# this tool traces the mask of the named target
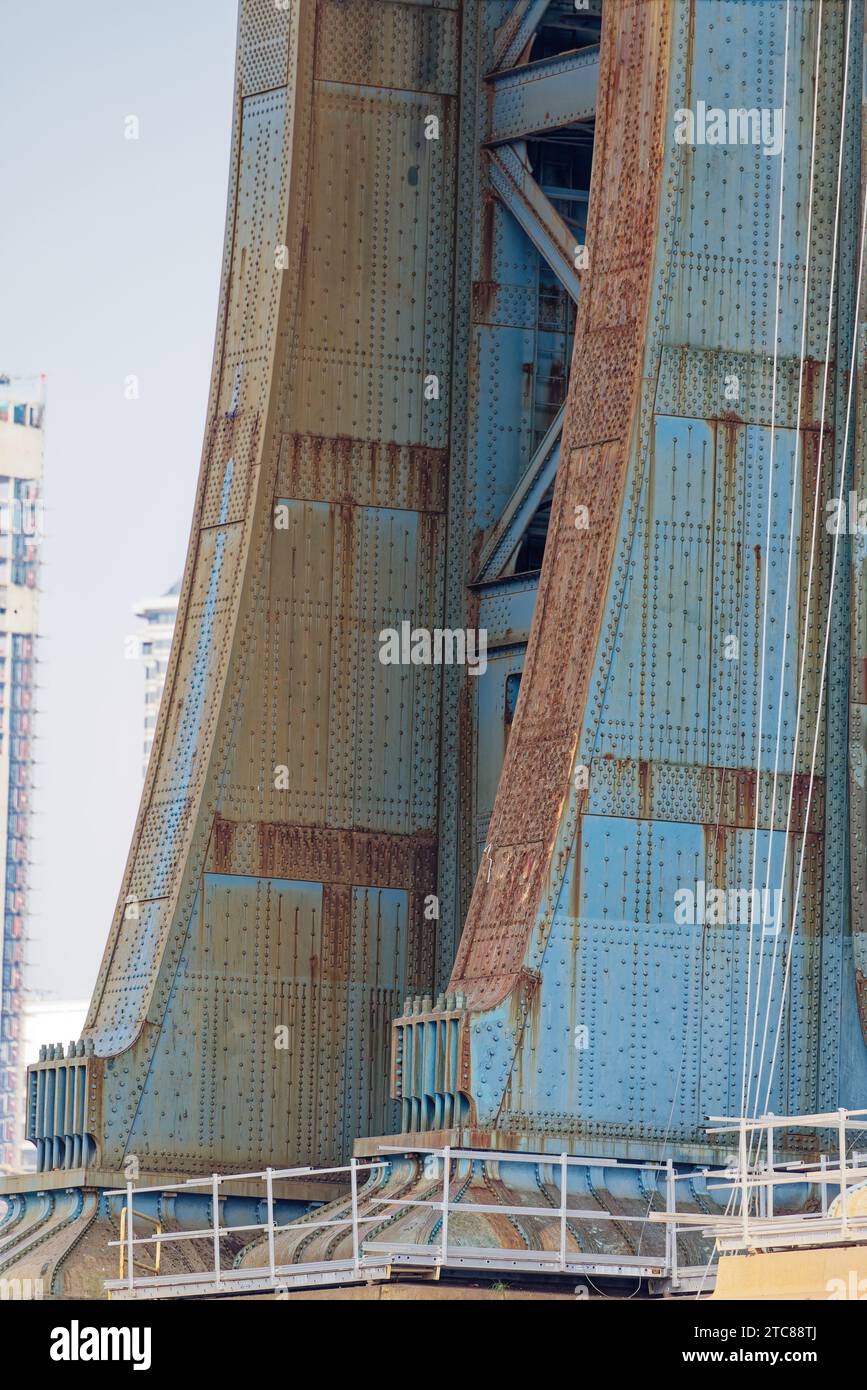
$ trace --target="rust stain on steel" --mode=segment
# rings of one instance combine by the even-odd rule
[[[435,884],[437,840],[429,831],[406,835],[336,829],[279,822],[256,822],[255,827],[256,847],[252,855],[247,848],[247,837],[238,834],[244,825],[218,817],[215,821],[209,868],[214,872],[228,874],[257,874],[267,878],[296,878],[313,882],[395,888],[430,887]]]
[[[702,825],[705,851],[704,856],[706,881],[712,885],[720,885],[728,882],[726,866],[729,838],[729,827],[716,823]]]
[[[580,931],[582,907],[582,878],[583,844],[582,840],[583,818],[583,813],[577,817],[572,877],[570,885],[570,894],[569,911],[570,915],[573,946],[575,950],[573,957],[573,972],[577,967],[577,949],[580,944]]]
[[[735,792],[735,825],[747,827],[754,825],[756,817],[757,779],[755,770],[751,768],[737,768],[733,773]]]
[[[338,983],[346,979],[349,971],[351,923],[351,888],[345,885],[325,884],[323,888],[322,911],[323,915],[321,977]],[[332,1009],[331,1018],[332,1028],[337,1023],[337,1011]]]
[[[215,872],[230,873],[233,855],[234,823],[217,818],[214,826],[213,857]]]
[[[356,506],[399,506],[424,513],[445,511],[447,496],[448,450],[420,445],[398,445],[389,441],[366,440],[342,436],[330,437],[307,433],[295,433],[282,437],[276,494],[295,500],[328,501]]]
[[[537,915],[570,779],[602,619],[623,497],[633,419],[638,405],[660,194],[671,16],[669,0],[652,5],[624,0],[609,0],[600,58],[599,103],[587,243],[596,270],[586,281],[578,304],[575,340],[581,354],[567,401],[561,457],[544,562],[519,703],[490,825],[491,872],[478,875],[451,985],[465,992],[470,1009],[491,1008],[512,990]],[[578,504],[590,506],[590,532],[576,531],[573,511]]]
[[[863,1034],[867,1039],[867,979],[860,969],[856,969],[856,992],[860,1021]]]
[[[518,987],[510,992],[507,1018],[509,1031],[516,1040],[509,1077],[504,1087],[500,1105],[500,1113],[511,1109],[513,1089],[520,1096],[524,1091],[524,1079],[523,1072],[525,1052],[531,1065],[538,1054],[540,1040],[541,1014],[541,976],[539,972],[522,969],[517,976]]]
[[[641,759],[638,764],[638,770],[640,797],[640,808],[639,813],[642,818],[651,819],[652,798],[651,793],[651,765],[647,760]]]

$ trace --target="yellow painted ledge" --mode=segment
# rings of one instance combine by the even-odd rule
[[[867,1299],[867,1244],[781,1252],[761,1252],[743,1255],[720,1256],[714,1296],[715,1300],[830,1300]]]

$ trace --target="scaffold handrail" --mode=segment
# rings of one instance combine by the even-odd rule
[[[677,1231],[700,1231],[721,1250],[814,1244],[825,1236],[831,1244],[867,1238],[867,1213],[848,1213],[846,1191],[867,1182],[867,1165],[847,1153],[847,1134],[864,1126],[852,1122],[867,1111],[841,1111],[823,1115],[744,1118],[736,1121],[740,1137],[737,1161],[676,1172],[674,1160],[623,1161],[563,1153],[466,1149],[406,1144],[378,1145],[382,1158],[352,1159],[349,1164],[329,1167],[267,1168],[257,1173],[219,1174],[155,1186],[114,1189],[108,1195],[123,1197],[128,1214],[124,1224],[125,1278],[122,1284],[107,1280],[106,1289],[134,1298],[137,1285],[151,1296],[157,1286],[183,1284],[187,1274],[137,1279],[133,1254],[136,1246],[211,1239],[215,1255],[210,1288],[245,1279],[272,1288],[330,1278],[330,1270],[347,1282],[359,1282],[383,1267],[383,1255],[427,1265],[465,1267],[476,1259],[468,1247],[449,1242],[449,1218],[456,1213],[544,1219],[559,1224],[559,1248],[520,1252],[521,1261],[565,1274],[588,1265],[582,1253],[567,1250],[568,1222],[582,1220],[637,1224],[666,1223],[665,1253],[637,1260],[644,1277],[663,1277],[676,1289],[679,1281]],[[315,1266],[310,1262],[282,1265],[276,1259],[275,1238],[298,1225],[276,1220],[274,1182],[283,1177],[323,1177],[349,1174],[349,1191],[338,1194],[349,1205],[345,1215],[305,1216],[302,1229],[349,1228],[352,1234],[352,1257]],[[559,1188],[559,1203],[546,1207],[454,1201],[450,1187],[457,1164],[481,1161],[550,1166]],[[644,1171],[657,1177],[664,1173],[665,1209],[641,1214],[591,1211],[569,1205],[568,1171],[583,1166]],[[145,1193],[187,1192],[192,1187],[211,1188],[212,1224],[192,1231],[161,1231],[135,1236],[132,1205]],[[363,1200],[377,1211],[369,1216],[359,1210],[358,1176],[390,1168],[399,1157],[433,1159],[443,1166],[439,1194],[421,1198],[366,1194]],[[428,1209],[441,1217],[438,1241],[401,1241],[365,1240],[364,1227],[382,1223],[384,1209]],[[774,1164],[772,1134],[784,1127],[837,1130],[838,1153],[796,1163]],[[220,1197],[229,1183],[241,1180],[263,1183],[266,1197],[266,1221],[228,1226],[220,1223]],[[677,1182],[694,1180],[699,1173],[707,1179],[708,1190],[740,1190],[741,1209],[713,1215],[677,1210]],[[252,1269],[220,1270],[220,1242],[223,1237],[249,1231],[260,1231],[268,1249],[268,1264]],[[774,1189],[794,1185],[817,1187],[823,1204],[820,1212],[774,1214]],[[597,1254],[593,1268],[626,1268],[625,1255]],[[764,1159],[761,1140],[755,1162],[748,1162],[747,1132],[764,1132]],[[513,1267],[518,1257],[514,1248],[499,1251],[501,1268]],[[488,1250],[484,1267],[496,1266],[498,1251]],[[202,1288],[208,1282],[201,1272],[188,1282]],[[830,1211],[829,1188],[838,1208]]]

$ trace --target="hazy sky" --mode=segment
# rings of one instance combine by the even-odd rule
[[[124,637],[136,629],[131,610],[138,598],[167,590],[182,572],[199,461],[212,353],[226,202],[237,0],[86,0],[0,0],[4,57],[0,96],[3,148],[2,166],[0,372],[47,372],[46,458],[42,625],[33,859],[29,987],[59,998],[89,995],[109,927],[141,791],[144,668],[124,657]],[[124,399],[124,380],[133,373],[141,380],[138,401]],[[132,114],[140,121],[140,139],[124,139],[125,121]]]

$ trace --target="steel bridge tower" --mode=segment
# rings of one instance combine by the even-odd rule
[[[865,486],[860,308],[862,7],[794,0],[294,0],[242,0],[225,252],[207,429],[170,668],[137,825],[83,1039],[48,1049],[30,1074],[29,1132],[38,1150],[39,1178],[9,1182],[0,1274],[48,1260],[54,1291],[81,1288],[104,1243],[105,1191],[131,1172],[141,1181],[294,1162],[325,1165],[384,1135],[463,1136],[482,1146],[712,1159],[703,1117],[763,1106],[792,1114],[865,1099],[867,646],[862,543],[825,521],[836,496]],[[471,662],[427,661],[421,635],[470,642]],[[297,1184],[286,1201],[323,1195]]]

